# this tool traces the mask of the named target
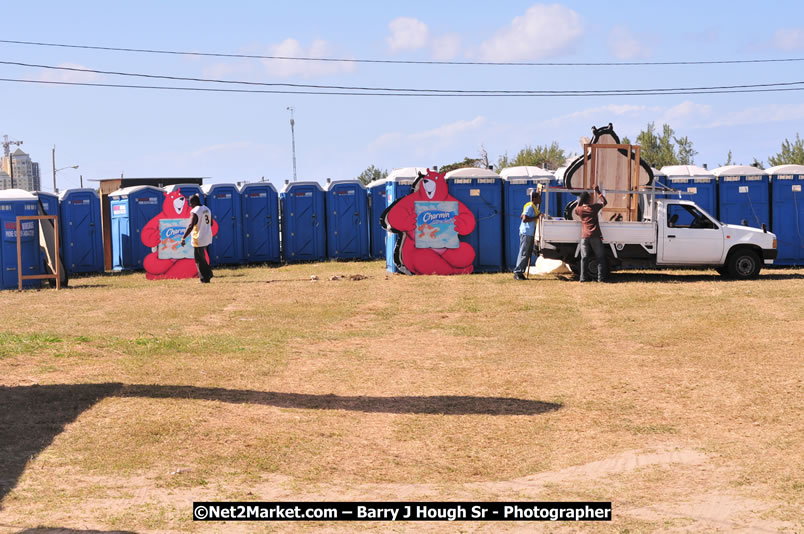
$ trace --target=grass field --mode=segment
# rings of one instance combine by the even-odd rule
[[[723,281],[712,271],[618,273],[613,284],[580,284],[555,275],[518,283],[506,274],[414,278],[387,274],[380,262],[219,269],[209,286],[195,280],[148,282],[141,273],[75,278],[67,290],[0,292],[0,532],[70,532],[78,530],[150,532],[372,531],[501,532],[804,532],[804,269],[766,269],[757,281]],[[612,523],[193,523],[190,503],[203,500],[442,500],[613,501]]]

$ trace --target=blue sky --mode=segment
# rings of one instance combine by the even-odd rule
[[[694,162],[714,167],[724,162],[730,148],[737,164],[777,153],[783,140],[804,132],[804,92],[704,95],[549,98],[436,98],[198,93],[41,85],[1,82],[0,133],[25,142],[22,148],[41,164],[44,189],[51,189],[51,146],[56,145],[57,168],[79,163],[80,169],[59,172],[59,188],[77,187],[79,173],[85,180],[120,176],[208,176],[214,182],[268,179],[278,187],[293,174],[288,106],[294,106],[299,180],[349,179],[371,164],[384,168],[439,165],[476,156],[483,145],[493,161],[502,153],[556,141],[569,152],[579,152],[579,137],[589,136],[591,126],[613,123],[618,134],[633,138],[650,121],[670,124],[678,135],[688,135],[698,153]],[[40,2],[0,2],[1,10],[15,19],[4,18],[2,39],[118,47],[271,55],[380,59],[579,62],[708,60],[804,57],[804,2],[623,2],[501,3],[463,1],[407,2]],[[0,60],[167,75],[269,82],[462,89],[601,89],[703,86],[804,81],[804,62],[735,65],[614,67],[534,67],[337,64],[168,56],[0,44]],[[110,83],[142,83],[136,79],[0,65],[0,77]]]

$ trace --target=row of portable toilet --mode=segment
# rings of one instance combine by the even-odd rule
[[[209,207],[218,225],[218,231],[209,248],[211,265],[288,261],[293,262],[333,259],[369,259],[368,199],[365,187],[357,180],[329,182],[324,189],[318,182],[290,182],[278,193],[272,184],[265,182],[247,183],[240,187],[233,184],[215,184],[204,186],[177,184],[164,189],[142,186],[121,189],[110,195],[112,226],[113,269],[140,269],[151,249],[142,244],[140,233],[147,223],[163,212],[166,195],[178,190],[185,200],[195,194]]]
[[[754,167],[737,165],[724,166],[711,170],[692,165],[679,166],[667,166],[655,173],[657,181],[686,194],[675,197],[693,201],[718,220],[731,224],[743,224],[760,229],[764,225],[777,236],[778,254],[775,265],[804,265],[804,195],[801,190],[804,183],[804,165],[782,165],[763,170]]]
[[[68,274],[103,272],[103,250],[101,230],[100,200],[97,192],[91,189],[73,189],[65,191],[58,195],[46,192],[32,192],[16,189],[0,191],[0,226],[3,232],[0,254],[0,267],[2,271],[0,278],[0,289],[18,288],[16,216],[51,215],[58,217],[61,262]],[[40,243],[39,220],[21,221],[21,233],[20,240],[23,276],[47,274],[46,258]],[[38,280],[25,280],[23,287],[38,287],[42,282]],[[40,224],[53,224],[42,220]]]
[[[216,184],[201,186],[194,184],[176,184],[163,189],[151,186],[136,186],[120,189],[110,194],[112,269],[117,270],[142,269],[146,256],[153,251],[142,243],[141,234],[146,225],[156,218],[173,218],[177,216],[172,193],[177,191],[180,210],[193,195],[198,195],[202,203],[210,207],[218,226],[218,231],[208,251],[212,265],[279,261],[279,221],[276,189],[268,182],[245,183],[241,188],[234,184]]]
[[[475,249],[474,272],[496,272],[513,269],[518,251],[520,217],[523,207],[529,200],[528,192],[540,185],[556,187],[558,183],[552,173],[537,167],[524,166],[504,169],[500,174],[481,168],[463,168],[445,173],[450,195],[462,202],[473,213],[477,228],[469,235],[461,238]],[[384,231],[379,222],[383,211],[394,202],[410,193],[414,182],[420,173],[427,172],[423,167],[409,167],[394,170],[384,179],[371,182],[368,186],[371,203],[371,253],[374,258],[385,257],[387,269],[394,273],[397,269],[393,257],[397,239],[396,234]],[[542,210],[553,216],[558,216],[563,207],[558,193],[550,192],[543,196]]]

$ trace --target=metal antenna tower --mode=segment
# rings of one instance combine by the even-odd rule
[[[292,147],[293,169],[293,181],[295,182],[297,179],[296,160],[295,137],[295,130],[294,109],[291,105],[290,107],[285,108],[290,111],[290,122],[292,137]]]
[[[18,146],[23,144],[23,141],[10,141],[8,135],[4,135],[3,140],[4,156],[9,158],[10,154],[10,145],[16,145]]]

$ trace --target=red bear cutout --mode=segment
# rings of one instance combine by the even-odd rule
[[[146,278],[150,280],[169,279],[179,279],[190,278],[198,276],[197,268],[193,259],[159,259],[156,249],[161,244],[161,238],[159,220],[164,219],[187,219],[188,225],[191,218],[191,209],[186,197],[178,190],[165,194],[163,205],[163,211],[148,222],[141,232],[141,238],[144,245],[151,248],[155,251],[145,257],[143,264],[146,274]],[[219,231],[217,223],[213,218],[212,229],[213,237]],[[207,253],[207,262],[209,258]]]
[[[399,235],[394,253],[394,262],[400,271],[409,274],[437,274],[441,275],[466,274],[473,272],[473,262],[475,258],[475,251],[469,243],[461,242],[458,248],[448,249],[415,248],[415,233],[417,226],[417,218],[415,208],[415,201],[451,201],[459,203],[459,212],[455,219],[455,230],[460,235],[469,235],[475,229],[475,219],[473,213],[461,202],[450,195],[444,173],[433,172],[428,169],[426,174],[420,174],[414,183],[411,193],[397,200],[383,212],[381,222],[384,228]]]

